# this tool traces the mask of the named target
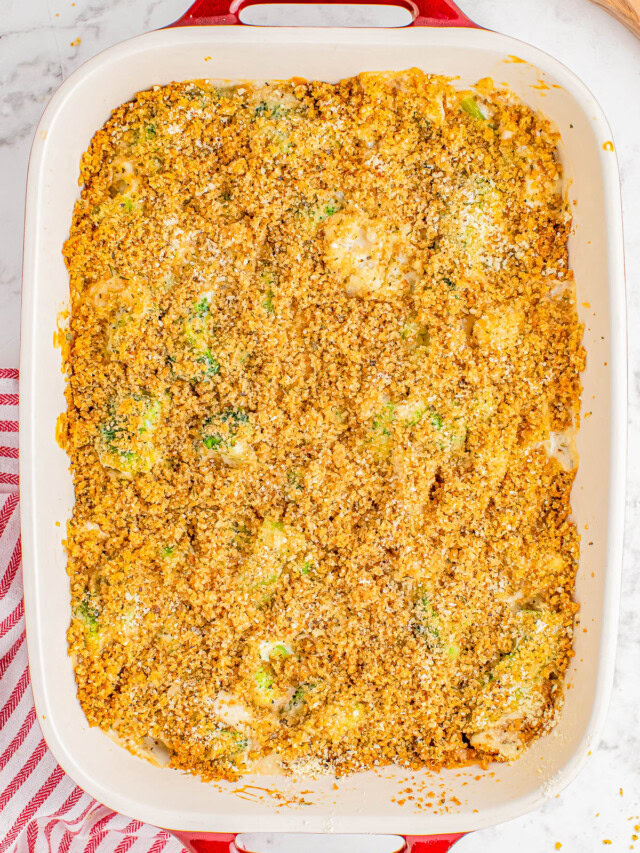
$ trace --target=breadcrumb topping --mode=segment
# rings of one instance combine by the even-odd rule
[[[231,85],[200,80],[155,87],[116,109],[81,161],[82,190],[64,252],[72,282],[67,411],[62,438],[71,458],[76,500],[67,540],[73,614],[68,636],[80,701],[89,722],[111,732],[138,755],[146,750],[205,779],[236,777],[270,756],[285,770],[309,765],[338,775],[390,763],[436,767],[514,758],[555,721],[571,649],[579,537],[569,515],[576,461],[573,445],[585,357],[566,248],[571,219],[562,197],[557,134],[543,117],[485,79],[473,91],[458,92],[447,79],[414,71],[361,75],[335,84],[297,81]]]

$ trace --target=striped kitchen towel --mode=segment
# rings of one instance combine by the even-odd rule
[[[46,746],[36,717],[30,685],[25,636],[22,584],[18,484],[18,370],[0,368],[0,853],[157,853],[183,853],[182,845],[166,832],[115,813],[91,798],[66,775]]]

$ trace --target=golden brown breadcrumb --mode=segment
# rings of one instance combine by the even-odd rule
[[[394,762],[413,767],[511,759],[554,723],[571,646],[579,536],[570,518],[570,492],[575,472],[571,433],[577,425],[583,352],[566,249],[571,220],[562,197],[556,135],[546,119],[484,79],[474,92],[458,92],[446,79],[415,71],[363,75],[342,81],[220,85],[201,80],[155,87],[116,109],[81,161],[82,190],[64,252],[72,286],[65,444],[71,457],[76,501],[67,541],[73,616],[68,634],[80,701],[90,723],[112,732],[131,750],[160,749],[172,764],[210,779],[238,775],[270,755],[288,771],[313,764],[338,774]]]

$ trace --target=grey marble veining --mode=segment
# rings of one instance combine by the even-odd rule
[[[584,770],[568,789],[534,813],[504,825],[466,836],[455,849],[461,853],[542,853],[555,850],[558,841],[564,853],[631,850],[633,826],[640,824],[640,523],[640,313],[640,44],[624,28],[586,0],[460,0],[465,11],[480,24],[528,41],[557,57],[578,74],[595,94],[611,124],[621,169],[625,233],[629,322],[629,467],[623,589],[616,677],[612,701],[602,739]],[[173,21],[187,8],[186,0],[0,0],[0,366],[18,364],[21,257],[24,193],[30,143],[37,122],[52,92],[78,65],[109,45]],[[265,839],[264,849],[277,853],[277,838]],[[352,853],[367,853],[367,844],[353,842]],[[344,24],[353,22],[353,10],[342,10]],[[331,852],[329,841],[312,850]],[[280,22],[262,10],[263,21]]]

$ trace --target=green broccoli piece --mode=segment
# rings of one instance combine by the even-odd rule
[[[293,470],[289,470],[286,474],[288,486],[293,490],[297,492],[300,492],[304,490],[304,487],[302,483],[302,478],[299,472]]]
[[[274,298],[274,291],[270,288],[265,292],[265,297],[262,303],[262,307],[263,307],[269,315],[275,313]]]
[[[484,121],[485,117],[474,97],[469,96],[460,101],[460,108],[473,118],[477,120]]]
[[[416,629],[416,633],[424,638],[427,645],[430,650],[434,651],[441,648],[441,624],[436,610],[431,603],[426,593],[421,596],[416,607],[416,614],[417,620]]]
[[[197,315],[203,318],[210,308],[209,304],[209,300],[206,296],[201,299],[195,305],[195,310]]]
[[[217,434],[209,434],[203,436],[203,443],[207,449],[215,449],[221,446],[223,441],[221,436]]]
[[[209,377],[220,374],[220,364],[217,360],[211,353],[208,348],[203,355],[195,361],[198,363],[206,365],[205,370],[205,376]]]
[[[249,419],[247,412],[239,408],[229,408],[224,410],[220,416],[221,420],[226,423],[230,423],[236,425],[248,423]]]
[[[87,591],[82,600],[75,610],[75,614],[84,624],[86,629],[91,636],[96,636],[99,630],[98,621],[99,612],[97,607],[92,600],[91,594]]]
[[[254,118],[263,118],[279,120],[284,117],[286,113],[279,104],[262,101],[257,106],[254,111]]]
[[[430,419],[431,423],[436,430],[441,430],[444,424],[444,419],[437,411],[433,410],[430,413]]]
[[[109,405],[107,419],[99,426],[96,447],[98,455],[103,466],[113,468],[129,476],[133,474],[151,470],[159,455],[153,444],[153,436],[159,422],[162,411],[162,403],[147,393],[143,393],[121,398],[114,398]]]
[[[240,427],[249,423],[249,416],[244,410],[240,409],[228,408],[218,415],[206,419],[203,425],[203,435],[202,439],[204,444],[207,449],[219,449],[230,448],[234,445],[236,436]],[[212,432],[205,431],[208,426],[216,423],[221,424],[220,429]]]
[[[306,682],[298,685],[286,706],[282,709],[281,713],[294,715],[300,712],[304,706],[309,701],[310,696],[317,687],[316,683]]]
[[[385,437],[391,437],[391,425],[394,419],[394,406],[392,403],[388,403],[379,413],[375,415],[372,421],[372,428],[373,432]]]
[[[234,758],[247,749],[248,745],[248,738],[243,733],[231,728],[223,727],[216,727],[205,736],[210,759],[227,759]]]

